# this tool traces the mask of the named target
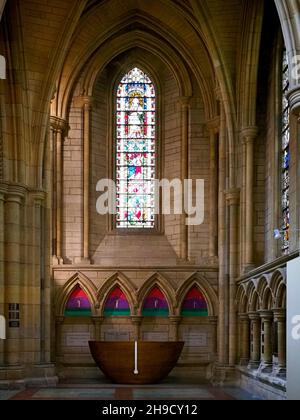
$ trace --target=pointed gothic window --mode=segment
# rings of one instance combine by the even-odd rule
[[[156,174],[156,93],[154,85],[150,78],[138,68],[134,68],[122,78],[117,90],[116,119],[116,167],[117,207],[116,228],[123,229],[153,229],[155,225],[154,182]]]
[[[289,89],[289,70],[287,53],[285,49],[283,56],[282,83],[282,133],[281,142],[282,148],[281,157],[281,201],[282,219],[283,241],[282,250],[283,254],[288,254],[290,245],[290,194],[290,126],[289,122],[290,112],[289,102],[287,98],[287,94]]]

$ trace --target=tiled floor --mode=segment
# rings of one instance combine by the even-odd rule
[[[154,386],[135,387],[129,386],[118,386],[105,383],[89,382],[89,383],[81,381],[76,383],[62,383],[56,388],[27,389],[22,391],[0,391],[0,400],[97,400],[111,401],[116,400],[196,400],[258,400],[259,398],[246,392],[238,388],[220,388],[209,385],[183,384],[167,383]]]

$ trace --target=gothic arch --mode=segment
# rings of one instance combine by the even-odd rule
[[[257,312],[260,308],[260,298],[255,288],[256,287],[253,287],[250,295],[249,296],[249,312]]]
[[[185,298],[187,294],[191,289],[194,286],[198,287],[203,294],[206,300],[208,307],[209,312],[209,316],[218,316],[218,298],[214,290],[207,280],[202,276],[198,273],[195,273],[183,283],[181,287],[177,291],[176,295],[177,305],[178,303],[177,310],[177,314],[180,315],[182,305]]]
[[[82,76],[81,91],[88,95],[92,95],[96,80],[106,66],[113,60],[121,54],[135,47],[138,47],[146,50],[158,57],[161,61],[165,63],[175,77],[181,96],[192,96],[192,87],[189,74],[179,54],[171,48],[165,41],[153,36],[146,32],[140,30],[138,31],[135,30],[125,34],[122,34],[100,48],[97,53],[86,66],[85,70]],[[82,72],[82,62],[78,62],[80,66],[70,74],[66,84],[58,98],[60,111],[63,117],[66,119],[71,95],[78,79],[78,75]],[[210,94],[206,93],[203,97],[204,99]]]
[[[131,315],[135,315],[137,306],[136,293],[136,289],[135,287],[128,277],[126,277],[123,273],[117,272],[106,280],[97,293],[97,299],[100,313],[103,314],[105,308],[105,304],[109,294],[113,291],[115,287],[120,287],[127,297],[130,308]]]
[[[244,314],[248,312],[249,302],[248,296],[247,296],[246,292],[246,288],[244,284],[241,284],[239,287],[237,292],[236,305],[238,309],[238,313],[240,314]]]
[[[56,316],[64,316],[64,312],[66,304],[71,294],[77,285],[85,292],[88,297],[90,302],[93,315],[96,315],[97,301],[97,296],[96,287],[90,279],[80,272],[78,272],[71,277],[66,283],[62,289],[58,293],[56,299]]]
[[[137,295],[138,299],[138,315],[142,315],[144,301],[147,296],[155,286],[159,287],[164,294],[168,303],[169,309],[169,315],[174,315],[177,306],[176,301],[176,295],[174,290],[169,281],[163,276],[159,273],[155,273],[150,276],[139,290]]]

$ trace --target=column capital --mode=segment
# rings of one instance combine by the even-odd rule
[[[243,314],[239,314],[238,317],[240,321],[245,322],[249,322],[250,320],[249,314],[245,313]]]
[[[58,316],[55,318],[55,322],[57,326],[59,326],[63,324],[65,320],[65,316]]]
[[[212,325],[218,325],[218,320],[219,320],[218,316],[213,316],[209,317],[209,323]]]
[[[230,189],[226,191],[225,190],[225,195],[226,201],[228,201],[230,206],[238,205],[240,200],[240,189]]]
[[[74,103],[76,107],[85,109],[86,108],[90,110],[94,106],[95,102],[95,98],[92,96],[87,95],[83,95],[74,98]]]
[[[242,129],[240,133],[243,141],[245,144],[254,142],[257,137],[259,132],[259,128],[255,126],[249,126],[251,127],[246,127]]]
[[[263,310],[259,311],[259,313],[261,318],[264,322],[271,321],[273,318],[273,312],[269,310]]]
[[[140,326],[143,320],[143,317],[141,316],[131,316],[131,320],[133,325]]]
[[[220,116],[216,116],[210,120],[208,120],[206,124],[208,129],[211,133],[216,134],[220,131],[220,125],[221,121],[220,120]]]
[[[169,320],[171,324],[175,325],[179,325],[181,323],[182,319],[182,317],[180,316],[169,316]]]
[[[45,191],[32,191],[31,194],[31,196],[33,200],[36,204],[41,205],[45,200],[47,195]]]
[[[274,319],[276,322],[281,321],[285,321],[286,319],[286,310],[284,309],[276,309],[273,311],[274,317]]]
[[[9,202],[16,202],[20,204],[21,204],[25,196],[28,191],[26,187],[22,185],[16,184],[11,184],[9,185],[8,185],[6,193],[6,201]]]
[[[105,318],[106,317],[100,316],[92,316],[92,321],[95,325],[99,325],[103,323]]]
[[[69,128],[68,122],[64,119],[56,116],[50,116],[50,124],[53,131],[60,132],[64,134],[66,134]]]
[[[248,316],[251,321],[260,321],[261,319],[260,314],[257,312],[250,312],[249,311]]]
[[[190,106],[192,97],[190,96],[183,96],[178,98],[178,103],[184,108],[188,108]]]
[[[287,95],[287,98],[289,101],[291,112],[297,116],[300,117],[300,84],[289,91]]]

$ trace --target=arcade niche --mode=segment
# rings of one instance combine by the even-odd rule
[[[65,300],[63,316],[57,317],[57,325],[56,334],[58,335],[56,353],[60,376],[65,378],[72,377],[99,377],[99,373],[91,356],[89,348],[89,342],[118,342],[122,343],[135,342],[161,343],[176,342],[184,342],[185,346],[177,365],[176,370],[184,375],[186,369],[204,377],[209,377],[216,355],[216,334],[217,318],[211,310],[212,305],[208,302],[206,294],[201,290],[198,284],[194,283],[182,294],[183,287],[178,293],[174,292],[175,299],[162,289],[161,285],[154,283],[145,294],[137,292],[134,296],[129,295],[120,284],[115,284],[106,295],[101,304],[93,299],[86,285],[78,283],[74,287]]]

